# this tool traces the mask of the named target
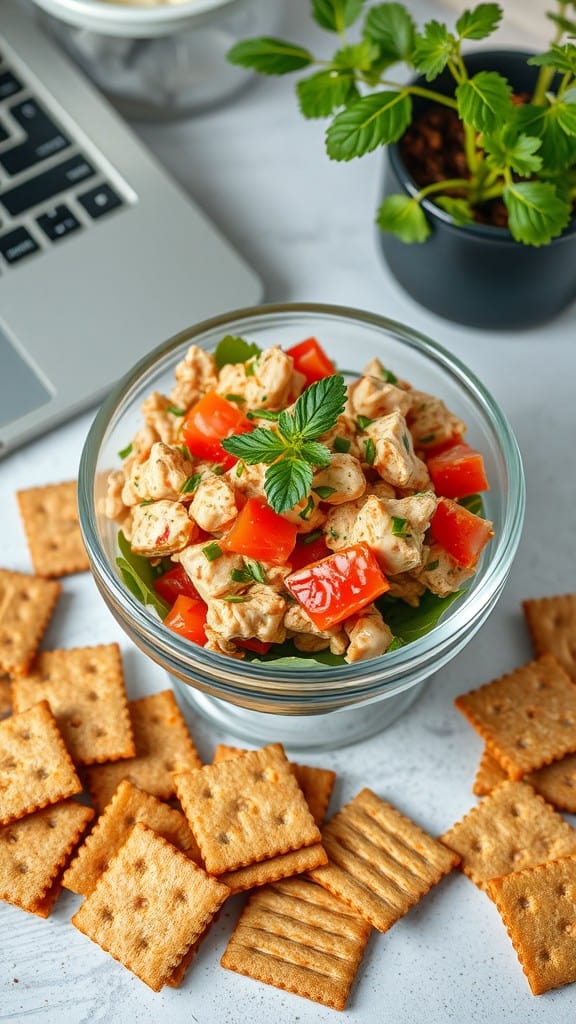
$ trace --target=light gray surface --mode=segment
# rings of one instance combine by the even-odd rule
[[[367,784],[436,835],[447,828],[475,802],[471,787],[482,744],[453,706],[453,697],[528,660],[531,653],[519,606],[523,597],[575,591],[575,439],[576,308],[545,328],[513,334],[468,330],[431,316],[411,302],[391,280],[378,254],[372,222],[381,175],[380,154],[343,166],[329,163],[324,153],[320,125],[299,118],[290,79],[260,82],[234,104],[181,125],[140,128],[141,135],[266,279],[267,299],[339,302],[374,310],[427,332],[466,361],[498,398],[513,423],[524,457],[529,492],[524,536],[506,590],[494,614],[462,654],[429,685],[422,698],[387,732],[355,747],[306,757],[308,762],[337,769],[338,779],[332,805],[334,809]],[[576,985],[533,998],[500,919],[489,899],[456,871],[385,935],[373,934],[348,1008],[342,1015],[223,970],[218,963],[241,901],[232,901],[202,948],[181,989],[154,994],[82,936],[68,922],[79,898],[65,894],[47,922],[0,905],[0,1019],[65,1023],[141,1024],[168,1021],[172,1024],[325,1024],[342,1020],[356,1024],[568,1024],[576,1019]],[[30,566],[14,497],[15,489],[73,477],[91,416],[84,416],[0,464],[0,565],[27,571]],[[64,593],[45,640],[46,647],[120,641],[130,698],[165,687],[167,677],[127,643],[86,575],[65,579]],[[285,32],[310,44],[318,35],[310,31],[305,0],[293,2]],[[208,761],[217,742],[231,740],[191,721],[191,728],[203,757]],[[437,15],[439,7],[417,2],[412,8]]]

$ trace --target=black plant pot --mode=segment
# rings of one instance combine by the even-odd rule
[[[381,232],[379,237],[383,253],[393,275],[412,297],[431,311],[450,320],[478,327],[513,329],[526,328],[552,319],[576,298],[576,217],[561,235],[545,246],[533,247],[515,241],[507,229],[478,224],[464,227],[455,226],[448,214],[426,199],[423,205],[433,231],[424,243],[405,244],[389,233]],[[537,69],[526,64],[529,54],[517,51],[485,51],[466,56],[466,64],[472,74],[482,70],[493,70],[505,75],[517,92],[531,92],[534,87]],[[415,194],[419,189],[402,162],[398,145],[390,145],[384,180],[383,197],[392,193]],[[434,90],[453,94],[455,81],[447,72],[433,83]],[[428,103],[418,98],[414,104],[415,113]]]

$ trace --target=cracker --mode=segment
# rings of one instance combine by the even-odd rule
[[[576,981],[576,918],[574,912],[576,901],[576,857],[572,856],[547,863],[500,878],[493,879],[489,884],[489,892],[501,915],[533,994],[538,995],[557,987]]]
[[[472,790],[474,794],[481,797],[489,794],[499,783],[508,779],[506,771],[502,768],[497,760],[489,753],[487,749],[484,749],[479,762],[473,784]]]
[[[320,842],[320,834],[281,747],[277,744],[246,752],[231,760],[204,766],[200,771],[173,776],[177,794],[199,845],[206,868],[210,873],[218,875]]]
[[[488,750],[512,779],[516,779],[576,750],[576,687],[552,655],[545,655],[479,688],[456,698],[455,705],[484,739]]]
[[[169,800],[176,796],[172,772],[186,772],[200,768],[202,764],[172,690],[165,690],[128,703],[134,736],[136,752],[136,757],[109,764],[95,765],[87,768],[87,781],[95,807],[101,811],[109,801],[120,782],[125,778],[143,790],[163,800]]]
[[[230,872],[225,872],[218,877],[234,893],[243,891],[311,870],[328,862],[328,857],[321,843],[317,843],[310,846],[284,853]]]
[[[61,889],[60,874],[72,851],[94,814],[93,810],[73,800],[67,800],[46,808],[0,828],[0,898],[25,910],[43,917],[47,917]]]
[[[62,589],[60,582],[0,568],[0,673],[25,673],[33,659]]]
[[[0,825],[8,823],[81,791],[82,787],[47,702],[43,700],[26,711],[16,714],[0,722]]]
[[[525,776],[523,780],[529,784],[549,803],[558,809],[576,815],[576,754],[570,754]],[[495,759],[485,749],[479,763],[473,786],[473,792],[478,796],[484,796],[491,792],[497,785],[508,777]]]
[[[134,786],[129,782],[123,780],[90,834],[79,849],[63,877],[63,886],[81,895],[89,895],[100,876],[107,868],[111,859],[126,839],[135,821],[140,821],[152,829],[185,854],[198,862],[199,852],[196,842],[183,814]]]
[[[421,828],[366,787],[329,821],[322,831],[322,840],[329,857],[328,865],[311,871],[309,876],[346,903],[378,930],[386,931],[415,904],[458,863],[458,856],[426,833]]]
[[[72,920],[76,927],[135,974],[153,990],[158,991],[170,980],[179,965],[202,935],[230,893],[227,887],[208,875],[191,860],[155,832],[138,822]]]
[[[291,768],[304,795],[316,824],[320,826],[324,820],[336,778],[336,773],[330,770],[291,762]],[[238,748],[222,744],[216,747],[213,759],[214,764],[237,756],[245,751]]]
[[[525,600],[522,606],[536,656],[540,656],[545,653],[552,653],[574,682],[576,682],[576,593]]]
[[[7,677],[5,678],[0,678],[0,720],[9,716],[12,712],[11,685],[10,679]]]
[[[13,681],[13,702],[15,711],[21,711],[42,699],[48,701],[68,750],[76,764],[91,764],[133,757],[136,752],[127,702],[122,662],[118,644],[40,652],[27,675]]]
[[[223,967],[338,1010],[345,1008],[370,932],[370,926],[338,899],[307,878],[293,878],[261,889],[251,897],[238,922],[221,960]]]
[[[576,831],[541,797],[527,783],[508,780],[501,783],[486,797],[441,837],[441,842],[460,855],[462,870],[478,887],[486,891],[489,880],[551,860],[576,853]]]
[[[45,577],[59,577],[89,569],[89,562],[79,526],[76,496],[77,492],[76,481],[68,481],[60,483],[17,491],[18,505],[34,570],[37,575]]]

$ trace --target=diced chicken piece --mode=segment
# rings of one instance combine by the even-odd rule
[[[363,376],[349,387],[349,393],[353,409],[356,416],[363,416],[373,419],[381,417],[397,410],[405,415],[411,406],[410,394],[395,385],[375,376]]]
[[[390,515],[399,519],[405,518],[407,522],[407,532],[413,535],[417,534],[423,536],[429,527],[430,521],[437,507],[438,498],[434,492],[426,491],[399,499],[388,498],[382,499],[385,506]]]
[[[259,357],[244,364],[228,364],[221,368],[216,389],[221,395],[232,394],[244,397],[248,408],[255,410],[264,409],[278,410],[286,407],[292,398],[291,389],[295,384],[292,358],[276,346],[263,351]]]
[[[237,638],[254,638],[264,642],[282,643],[287,635],[283,622],[287,602],[280,594],[266,585],[256,584],[245,593],[240,601],[227,601],[225,597],[213,597],[208,600],[207,625],[217,636],[230,640]]]
[[[140,463],[133,463],[122,492],[123,501],[127,505],[134,505],[144,501],[166,499],[173,501],[182,500],[185,496],[181,491],[193,471],[192,464],[183,454],[179,448],[172,447],[160,441],[154,444],[147,459]]]
[[[370,496],[359,511],[351,531],[351,544],[364,542],[372,549],[385,573],[391,575],[412,570],[421,566],[424,536],[436,506],[436,498],[432,491],[424,494],[402,499],[380,499],[375,496]]]
[[[218,372],[213,356],[195,345],[191,345],[183,359],[176,367],[175,374],[176,382],[170,394],[170,400],[176,406],[187,410],[201,398],[205,393],[216,389],[218,376]]]
[[[123,463],[123,468],[126,478],[132,471],[134,466],[141,463],[147,459],[154,443],[161,440],[156,430],[150,426],[146,425],[138,430],[133,437],[130,446],[130,452]]]
[[[366,497],[370,494],[375,495],[380,498],[396,498],[396,493],[395,488],[390,484],[383,480],[377,480],[367,484],[366,493]]]
[[[145,400],[141,408],[146,424],[154,430],[165,444],[177,444],[182,423],[182,415],[176,415],[169,409],[176,408],[168,397],[154,390]]]
[[[387,593],[390,597],[399,598],[412,607],[419,607],[420,599],[426,588],[424,584],[411,573],[401,573],[396,575],[388,577],[390,588]],[[427,549],[424,549],[424,557],[426,557]]]
[[[393,639],[391,631],[384,621],[380,612],[374,605],[370,605],[357,615],[344,622],[344,628],[350,641],[345,658],[346,662],[351,663],[381,656],[385,653]]]
[[[448,410],[443,401],[435,396],[419,391],[414,390],[410,392],[411,406],[406,417],[413,439],[414,446],[419,449],[432,448],[454,437],[462,437],[466,431],[466,424]]]
[[[204,629],[207,641],[203,648],[219,654],[223,654],[238,659],[244,658],[245,652],[237,648],[233,642],[224,638],[213,629],[205,625]]]
[[[375,455],[373,464],[382,479],[396,487],[408,488],[417,483],[420,489],[428,478],[426,466],[414,453],[411,436],[404,416],[397,410],[388,415],[377,419],[366,428],[365,434],[374,443]]]
[[[328,513],[324,529],[325,541],[328,548],[334,551],[350,546],[353,542],[351,538],[358,514],[367,499],[366,494],[355,501],[331,508]]]
[[[161,557],[179,552],[192,541],[197,528],[189,517],[186,507],[179,502],[161,500],[148,504],[135,506],[133,512],[132,550],[136,553],[150,557]]]
[[[106,495],[104,503],[104,511],[107,518],[114,520],[118,520],[124,517],[126,513],[126,507],[122,499],[122,492],[125,481],[124,470],[116,470],[108,474]]]
[[[432,543],[429,549],[425,565],[416,575],[417,580],[439,597],[444,597],[458,590],[467,579],[474,575],[474,568],[465,568],[461,566],[438,544]]]
[[[339,505],[358,498],[363,494],[366,487],[366,479],[361,466],[357,459],[348,454],[334,453],[331,457],[329,465],[314,474],[312,489],[322,502],[331,505]]]
[[[319,507],[320,499],[316,494],[312,493],[310,495],[299,502],[291,509],[281,513],[282,517],[292,523],[297,525],[299,533],[306,534],[322,527],[326,519],[326,514],[324,510]]]
[[[207,556],[204,549],[209,545],[205,542],[188,546],[178,553],[173,560],[181,563],[190,579],[204,601],[227,594],[239,593],[246,585],[241,583],[235,583],[232,579],[232,573],[244,569],[244,562],[241,555],[225,552],[211,560]]]
[[[294,643],[297,649],[304,651],[317,651],[329,648],[333,654],[343,654],[348,644],[348,639],[341,626],[334,627],[323,631],[317,627],[303,608],[298,604],[292,604],[288,608],[283,621],[287,631],[287,635],[294,639]]]
[[[351,410],[350,416],[345,413],[341,414],[333,427],[319,438],[320,442],[324,444],[334,451],[342,450],[347,454],[351,455],[357,458],[361,458],[361,452],[356,427],[355,419]]]
[[[279,592],[285,593],[284,582],[286,578],[292,571],[290,565],[275,565],[265,562],[260,562],[265,576],[266,584]]]
[[[237,516],[238,510],[235,499],[234,489],[227,476],[211,473],[204,475],[195,492],[190,509],[190,515],[200,528],[211,534],[220,531]]]
[[[411,384],[405,380],[400,379],[377,358],[372,358],[364,367],[362,373],[366,376],[370,376],[383,379],[385,381],[393,384],[397,387],[403,390],[411,390]]]
[[[236,491],[241,492],[246,498],[263,496],[265,492],[264,489],[264,479],[267,466],[261,462],[254,465],[250,465],[239,462],[230,468],[225,475],[229,480]]]

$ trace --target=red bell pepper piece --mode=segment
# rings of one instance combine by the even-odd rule
[[[320,561],[304,567],[288,576],[285,581],[286,587],[299,602],[319,629],[327,629],[341,622],[359,611],[389,589],[390,585],[380,568],[375,556],[366,544],[360,543],[333,553]]]
[[[273,511],[263,498],[253,497],[248,499],[238,515],[230,531],[219,543],[223,550],[237,553],[256,560],[277,564],[283,564],[288,561],[296,541],[297,526]]]
[[[207,606],[203,600],[180,594],[177,598],[164,620],[164,624],[177,633],[202,646],[206,644],[205,626],[207,611]]]
[[[427,461],[427,466],[433,483],[437,493],[443,496],[451,498],[460,498],[488,490],[489,485],[485,472],[482,454],[464,443],[459,443],[437,454],[430,456]]]
[[[315,337],[311,337],[287,349],[286,353],[291,356],[294,362],[294,368],[305,376],[307,386],[325,377],[331,376],[337,372],[336,368]]]
[[[173,605],[180,593],[193,598],[199,598],[198,592],[186,573],[182,565],[177,565],[153,581],[154,588],[158,595],[170,605]]]
[[[430,524],[430,530],[433,537],[454,559],[462,567],[469,568],[475,565],[485,545],[494,534],[492,524],[471,512],[451,499],[442,497],[439,501]]]
[[[221,444],[222,440],[234,434],[240,434],[254,430],[254,425],[243,414],[238,407],[215,392],[208,392],[187,412],[182,425],[182,435],[192,455],[220,464],[226,469],[237,463],[237,458],[225,451]]]

